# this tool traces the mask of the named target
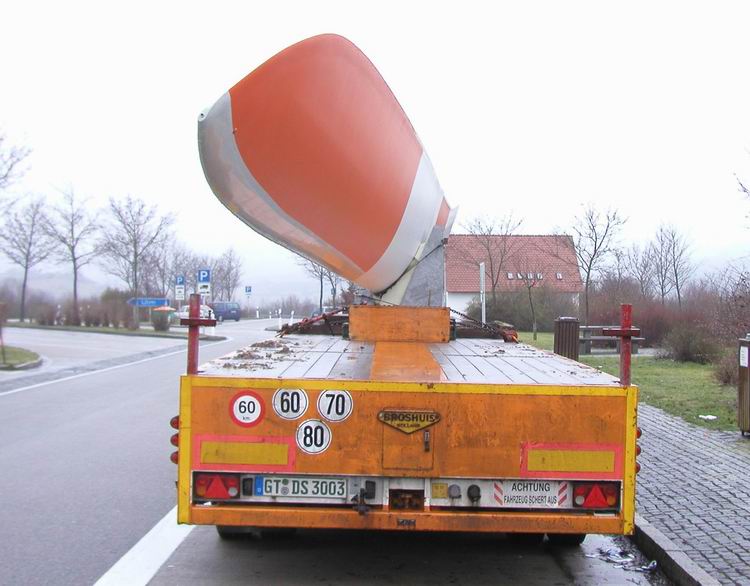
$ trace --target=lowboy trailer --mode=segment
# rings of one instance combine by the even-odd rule
[[[563,357],[525,345],[494,339],[451,339],[448,308],[350,306],[348,337],[294,335],[249,347],[204,365],[203,371],[182,377],[179,415],[178,514],[180,523],[216,525],[224,537],[238,528],[324,528],[502,532],[549,535],[552,540],[580,542],[587,533],[632,534],[635,495],[637,387],[621,385],[619,379]]]

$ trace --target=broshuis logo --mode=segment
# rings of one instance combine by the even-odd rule
[[[435,424],[440,421],[440,417],[439,413],[431,411],[384,410],[378,414],[378,419],[382,422],[404,433],[410,434]]]

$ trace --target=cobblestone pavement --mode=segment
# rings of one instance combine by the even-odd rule
[[[725,432],[702,429],[651,406],[639,404],[639,423],[644,433],[639,442],[643,450],[638,460],[642,468],[638,475],[637,500],[638,511],[710,574],[723,583],[750,585],[750,438],[742,438],[739,432]]]

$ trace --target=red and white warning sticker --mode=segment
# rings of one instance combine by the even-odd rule
[[[251,427],[260,423],[264,416],[265,406],[261,397],[256,392],[244,390],[235,395],[231,400],[229,407],[230,415],[234,422],[243,427]]]

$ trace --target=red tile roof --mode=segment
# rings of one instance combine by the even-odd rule
[[[479,291],[479,276],[478,263],[484,261],[486,265],[486,291],[491,289],[488,247],[494,251],[502,250],[504,245],[507,251],[506,258],[501,267],[497,291],[512,291],[524,288],[524,279],[518,279],[518,273],[532,273],[537,287],[545,286],[555,291],[570,293],[582,293],[583,287],[577,265],[573,239],[566,235],[539,235],[479,236],[464,234],[451,234],[446,247],[446,263],[447,289],[449,293],[475,293]],[[508,279],[508,273],[513,273],[513,279]],[[492,255],[497,258],[500,253],[496,252]],[[558,273],[563,277],[558,279]]]

